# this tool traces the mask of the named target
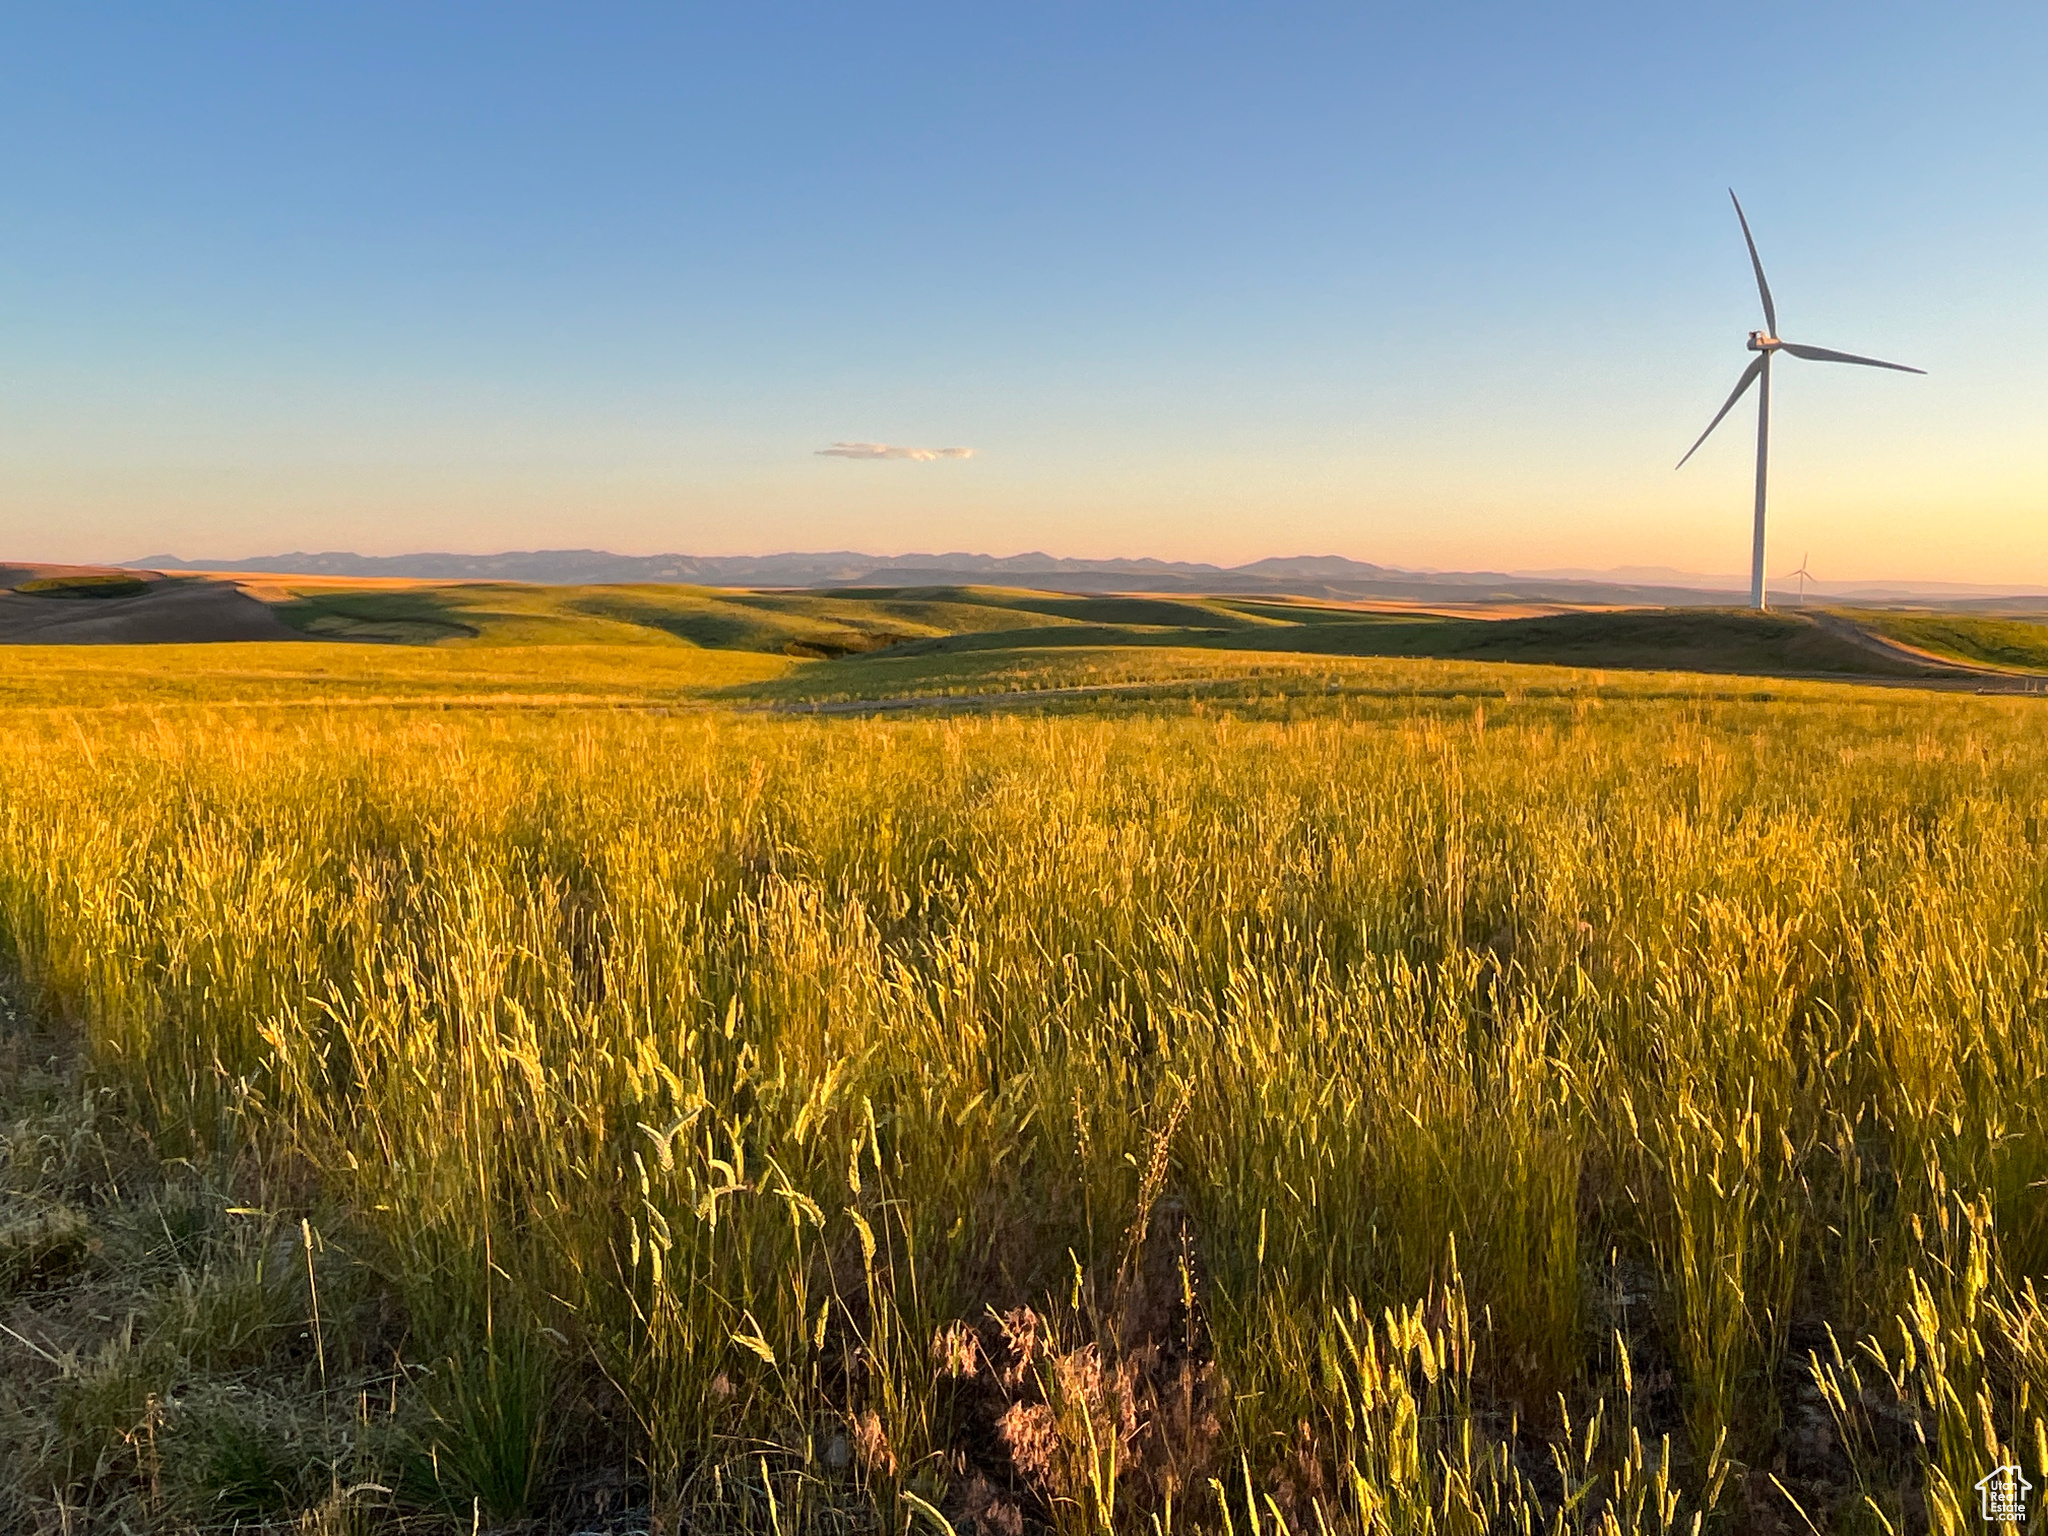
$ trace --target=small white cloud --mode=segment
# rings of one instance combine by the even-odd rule
[[[968,459],[974,457],[975,449],[965,447],[925,448],[866,442],[837,442],[824,449],[816,450],[816,455],[860,459],[899,459],[925,461],[944,459]]]

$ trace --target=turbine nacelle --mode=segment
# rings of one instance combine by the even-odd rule
[[[1785,344],[1770,335],[1768,331],[1754,330],[1748,334],[1747,349],[1754,352],[1767,352],[1777,350]]]

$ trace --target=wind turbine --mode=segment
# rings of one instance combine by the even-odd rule
[[[1778,339],[1774,302],[1742,207],[1730,188],[1758,285],[1767,329],[1750,332],[1746,347],[1759,355],[1746,368],[1729,398],[1677,466],[1681,468],[1753,384],[1762,381],[1759,394],[1751,596],[1751,604],[1760,611],[1767,607],[1764,568],[1766,495],[1770,401],[1770,366],[1772,355],[1780,350],[1805,360],[1854,364],[1924,375],[1922,369]]]
[[[1799,604],[1803,607],[1805,581],[1813,578],[1807,567],[1808,554],[1802,553],[1802,564],[1793,571],[1785,573],[1781,580],[1789,580],[1796,576],[1799,580],[1798,599]]]

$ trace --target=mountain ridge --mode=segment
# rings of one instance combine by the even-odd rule
[[[1034,550],[1006,557],[965,551],[878,556],[851,550],[781,553],[757,556],[625,555],[594,549],[553,549],[474,554],[440,551],[370,557],[347,551],[296,551],[274,556],[187,560],[167,553],[118,563],[120,569],[437,580],[496,580],[540,585],[674,583],[727,587],[826,588],[996,584],[1081,593],[1140,590],[1454,602],[1535,602],[1627,606],[1737,606],[1746,583],[1737,577],[1686,572],[1667,567],[1574,568],[1502,571],[1431,571],[1380,565],[1336,555],[1275,556],[1232,566],[1151,558],[1073,559]],[[1910,581],[1809,581],[1808,590],[1826,599],[1968,602],[2048,597],[2044,589]],[[1790,587],[1780,579],[1772,588],[1781,600]]]
[[[933,587],[994,584],[1087,594],[1124,591],[1290,595],[1336,599],[1694,606],[1719,600],[1719,595],[1678,588],[1518,577],[1501,572],[1436,572],[1401,570],[1335,555],[1272,557],[1234,567],[1153,558],[1071,559],[1034,551],[1004,557],[964,551],[875,556],[854,551],[794,552],[762,556],[619,555],[598,549],[505,551],[487,556],[432,552],[392,556],[365,556],[343,551],[305,552],[232,560],[187,560],[165,554],[120,563],[126,569],[425,580],[497,580],[545,585],[679,582],[710,586],[776,588]]]

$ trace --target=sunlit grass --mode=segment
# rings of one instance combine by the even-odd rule
[[[799,664],[787,656],[675,646],[539,646],[451,649],[330,643],[246,643],[229,645],[10,647],[0,674],[0,709],[131,710],[195,705],[218,706],[284,705],[301,708],[335,704],[587,701],[663,703],[784,675]]]
[[[2048,671],[2048,625],[2038,621],[1954,613],[1921,613],[1856,610],[1852,618],[1879,633],[1931,653],[1979,664],[2035,672]]]
[[[687,669],[731,653],[347,652],[284,645],[217,662],[68,652],[8,685],[42,705],[134,688],[148,708],[20,711],[0,742],[0,935],[42,1009],[84,1033],[96,1072],[160,1151],[248,1184],[212,1279],[160,1282],[149,1332],[77,1375],[70,1430],[109,1470],[29,1458],[24,1498],[133,1496],[186,1520],[222,1487],[306,1509],[356,1478],[419,1518],[510,1520],[568,1498],[618,1456],[667,1528],[966,1530],[1604,1530],[1785,1527],[1972,1530],[1971,1480],[2006,1459],[2037,1467],[2048,1358],[2031,1282],[2048,1273],[2048,769],[2035,702],[1664,675],[1130,648],[834,662],[750,679]],[[245,1361],[267,1319],[313,1316],[330,1243],[390,1288],[385,1312],[338,1292],[298,1358],[305,1419],[177,1409],[171,1350]],[[561,706],[560,699],[696,698],[733,700],[1138,686],[1084,714],[812,720],[708,705],[669,715]],[[462,713],[348,703],[411,690],[475,701]],[[244,688],[281,707],[234,713]]]

